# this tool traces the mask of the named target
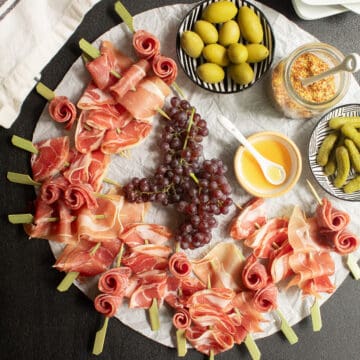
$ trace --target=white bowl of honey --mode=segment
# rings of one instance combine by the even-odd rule
[[[280,133],[274,132],[262,132],[251,135],[246,139],[254,146],[256,150],[266,158],[283,166],[286,173],[285,181],[279,185],[273,185],[267,181],[259,165],[252,155],[242,145],[237,149],[234,160],[234,166],[236,177],[239,183],[246,191],[254,196],[266,198],[281,196],[291,190],[297,182],[300,176],[302,169],[302,160],[300,152],[297,146],[292,140]]]

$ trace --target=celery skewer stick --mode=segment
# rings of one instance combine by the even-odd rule
[[[120,1],[117,1],[114,6],[116,12],[119,16],[124,22],[126,24],[130,31],[134,33],[135,31],[135,30],[133,22],[133,18],[126,8],[125,7]]]
[[[104,323],[101,329],[96,332],[96,334],[92,352],[94,355],[98,355],[102,353],[104,345],[106,335],[109,319],[109,317],[105,317]]]
[[[312,320],[313,331],[316,332],[320,331],[322,327],[322,321],[319,303],[317,298],[315,298],[314,303],[312,306],[310,311]]]
[[[38,150],[31,141],[28,140],[23,138],[16,135],[13,135],[11,139],[12,144],[17,147],[26,151],[30,152],[34,154],[38,154],[39,151]]]
[[[346,260],[347,265],[351,272],[355,280],[359,280],[360,278],[360,268],[355,259],[353,255],[354,254],[348,254],[347,257],[347,262]]]
[[[292,328],[289,324],[286,319],[282,313],[278,308],[276,311],[276,312],[279,317],[281,320],[281,325],[280,329],[291,345],[292,345],[298,342],[298,338],[296,334]]]
[[[56,96],[54,92],[44,84],[41,82],[39,82],[36,86],[36,91],[42,96],[49,101],[50,101],[56,97],[54,96]]]
[[[23,174],[9,171],[8,173],[7,171],[7,179],[12,182],[15,183],[26,185],[39,186],[42,184],[39,182],[34,181],[28,174]]]
[[[259,360],[261,357],[261,353],[257,345],[249,333],[246,337],[244,342],[253,360]]]
[[[58,291],[63,292],[67,291],[70,287],[79,274],[79,272],[70,272],[68,273],[67,273],[63,280],[60,283],[57,288]]]

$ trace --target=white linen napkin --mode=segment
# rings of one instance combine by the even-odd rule
[[[36,83],[35,78],[40,78],[40,72],[77,28],[87,11],[93,7],[99,0],[64,0],[60,1],[52,0],[0,0],[0,121],[0,125],[6,128],[11,126],[19,114],[24,100]]]

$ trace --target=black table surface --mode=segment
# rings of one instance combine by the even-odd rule
[[[64,275],[52,268],[54,259],[46,240],[28,240],[21,226],[9,225],[6,214],[24,212],[25,205],[34,199],[33,188],[9,183],[6,179],[6,171],[29,172],[29,155],[9,144],[13,133],[30,139],[35,126],[45,104],[44,100],[33,90],[26,99],[19,117],[10,129],[0,128],[0,210],[0,267],[0,358],[12,360],[44,359],[61,360],[76,360],[97,358],[91,352],[95,333],[99,328],[102,322],[91,301],[74,286],[66,293],[57,292],[56,287]],[[264,359],[360,359],[360,305],[360,284],[348,276],[336,292],[321,308],[324,326],[320,332],[313,332],[310,318],[306,318],[294,327],[299,339],[298,344],[290,345],[280,332],[257,342]],[[42,80],[51,88],[55,88],[72,64],[80,55],[77,43],[82,36],[91,41],[118,23],[118,18],[113,11],[113,0],[103,0],[91,10],[73,35],[43,71]],[[302,20],[296,15],[290,0],[284,1],[260,0],[265,4],[275,9],[322,41],[335,45],[345,53],[360,52],[359,25],[360,16],[350,12],[313,21]],[[109,324],[104,350],[98,358],[105,360],[114,359],[177,359],[176,350],[159,344],[137,333],[113,318]],[[152,8],[187,1],[159,0],[144,1],[124,0],[124,4],[133,15]],[[241,345],[215,357],[220,360],[251,359],[245,346]],[[185,357],[190,360],[203,359],[207,357],[191,349]],[[358,83],[360,77],[356,74]]]

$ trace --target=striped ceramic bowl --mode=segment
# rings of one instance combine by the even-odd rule
[[[215,84],[206,83],[197,76],[196,70],[198,66],[205,62],[205,59],[201,56],[196,59],[190,57],[181,49],[180,42],[181,34],[185,31],[192,30],[196,21],[201,19],[202,12],[208,5],[217,1],[211,0],[205,0],[193,8],[184,18],[179,27],[176,46],[179,63],[186,74],[192,81],[201,87],[212,92],[228,94],[239,92],[248,88],[255,84],[267,71],[271,66],[273,60],[275,48],[275,41],[271,26],[263,12],[260,9],[250,2],[243,0],[231,0],[237,7],[246,6],[250,7],[259,16],[264,32],[264,38],[262,44],[269,49],[269,56],[264,60],[258,63],[251,64],[255,75],[253,81],[246,85],[240,85],[234,82],[226,71],[226,75],[223,81]],[[246,44],[246,41],[240,38],[240,42]]]
[[[348,105],[339,106],[326,113],[317,123],[311,135],[308,150],[308,157],[311,170],[315,178],[319,184],[326,192],[335,197],[343,200],[352,201],[360,201],[360,190],[352,193],[346,193],[341,189],[337,188],[333,185],[333,181],[336,175],[326,176],[323,167],[317,164],[316,157],[319,149],[323,141],[327,135],[334,131],[334,130],[329,127],[329,120],[336,117],[360,116],[360,104],[346,104]],[[349,174],[348,181],[360,174],[355,174],[354,169],[351,169]]]

